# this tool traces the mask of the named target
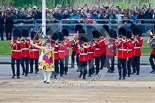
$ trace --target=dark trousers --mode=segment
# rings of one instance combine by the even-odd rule
[[[6,28],[6,38],[7,40],[11,40],[12,34],[12,28]]]
[[[1,40],[4,40],[3,35],[4,28],[0,28],[0,32]]]
[[[55,68],[55,75],[59,74],[59,65],[58,67],[59,63],[59,60],[55,60],[54,64]]]
[[[64,73],[64,58],[60,58],[60,75],[63,75]]]
[[[83,78],[85,78],[87,73],[87,61],[79,61],[79,63],[80,75],[83,75]]]
[[[115,59],[114,56],[111,56],[107,55],[106,58],[105,65],[112,73],[114,70],[114,63]],[[111,66],[109,62],[109,61],[111,61]]]
[[[15,66],[15,62],[16,60],[17,72],[16,70],[17,76],[18,78],[20,75],[20,59],[11,58],[11,65],[13,76],[15,76],[15,68],[14,64]]]
[[[77,54],[76,57],[77,67],[79,67],[79,54]]]
[[[100,73],[99,72],[99,69],[100,57],[95,57],[95,62],[96,70],[96,74]]]
[[[152,68],[152,71],[155,71],[155,66],[154,62],[155,58],[155,55],[151,54],[149,58],[150,63]],[[153,61],[153,59],[154,59],[154,60]]]
[[[65,73],[69,72],[68,71],[68,66],[69,56],[65,56]]]
[[[93,60],[89,60],[89,75],[91,76],[93,74],[94,70],[94,61]]]
[[[106,56],[106,52],[102,54],[101,55],[101,59],[100,57],[101,61],[101,68],[102,70],[105,63]]]
[[[29,71],[29,57],[22,57],[21,60],[21,65],[23,70],[23,74],[24,72],[26,76],[27,75]],[[26,70],[25,68],[24,63],[25,61],[26,66]]]
[[[140,66],[140,56],[133,56],[132,61],[132,63],[133,73],[137,73],[139,76]]]
[[[128,58],[127,63],[127,73],[129,77],[131,73],[131,70],[132,58]]]
[[[122,77],[122,68],[123,70],[123,77],[126,77],[126,59],[119,59],[118,57],[118,67],[119,77]]]
[[[30,59],[30,72],[33,73],[33,64],[35,60],[35,72],[38,72],[39,71],[38,66],[38,59]]]
[[[76,52],[74,51],[72,51],[71,60],[71,67],[74,67],[75,59]]]

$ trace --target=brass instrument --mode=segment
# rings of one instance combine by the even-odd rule
[[[56,40],[55,43],[55,47],[58,47],[60,44],[59,45],[58,40]]]
[[[152,46],[153,43],[155,43],[155,36],[153,36],[153,33],[154,31],[153,30],[149,30],[147,31],[146,36],[149,37],[149,38],[147,42],[149,44],[152,49],[155,49],[155,46]],[[149,36],[150,36],[150,37]]]
[[[19,43],[21,43],[21,39],[19,38],[17,38],[16,42]]]
[[[85,42],[81,45],[85,48],[88,48],[89,47],[88,43]]]
[[[124,42],[128,39],[124,36],[122,38],[123,43]]]

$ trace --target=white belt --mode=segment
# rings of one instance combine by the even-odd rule
[[[132,49],[128,49],[128,51],[132,51]]]
[[[80,53],[80,55],[87,55],[87,53]]]
[[[118,50],[127,51],[127,49],[126,49],[120,49]]]
[[[53,53],[57,53],[59,52],[55,52]]]
[[[21,50],[13,50],[11,51],[17,52],[21,52]]]
[[[29,50],[29,48],[22,48],[22,50]]]
[[[92,53],[94,52],[87,52],[91,54]]]
[[[64,52],[64,50],[60,50],[57,52]]]
[[[100,48],[96,48],[95,50],[100,50]]]
[[[31,51],[40,51],[37,49],[31,49]]]
[[[134,49],[139,49],[141,47],[134,47]]]

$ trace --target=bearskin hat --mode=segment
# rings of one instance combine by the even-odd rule
[[[89,41],[87,37],[82,36],[80,39],[81,42],[88,42]]]
[[[133,31],[133,35],[137,35],[141,36],[142,35],[142,31],[140,27],[136,26],[135,28],[134,26],[132,33]]]
[[[109,32],[109,26],[107,25],[103,25],[103,28],[107,31],[105,32]]]
[[[93,30],[92,35],[93,33],[93,38],[99,38],[100,36],[99,32],[97,31],[99,30]]]
[[[52,37],[52,40],[58,40],[59,38],[59,33],[57,32],[55,32]]]
[[[29,35],[29,31],[27,29],[23,29],[22,32],[22,37],[28,37]]]
[[[126,29],[124,27],[120,27],[118,31],[118,34],[124,36],[126,36]]]
[[[69,31],[67,29],[63,29],[62,32],[64,36],[69,36]]]
[[[52,35],[53,34],[53,30],[50,28],[49,27],[46,31],[46,35]]]
[[[127,30],[126,32],[126,36],[127,38],[131,38],[132,36],[132,35],[131,31]]]
[[[117,38],[117,34],[115,30],[114,31],[113,29],[109,31],[109,36],[113,38]]]
[[[84,28],[82,26],[78,24],[78,26],[77,24],[75,28],[76,32]]]
[[[14,37],[21,37],[21,30],[19,29],[14,29],[13,34]]]
[[[59,40],[62,41],[64,40],[64,36],[62,32],[58,32],[59,36]]]
[[[31,34],[31,41],[33,39],[36,34],[36,32],[32,31]],[[36,37],[36,40],[38,40],[38,37]]]

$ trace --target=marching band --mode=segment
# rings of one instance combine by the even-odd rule
[[[115,70],[115,57],[117,54],[118,65],[117,63],[119,77],[117,79],[126,79],[127,75],[129,77],[134,74],[139,75],[140,73],[140,64],[141,48],[143,44],[143,38],[141,38],[141,34],[142,34],[141,30],[138,26],[133,24],[130,30],[128,30],[124,27],[120,27],[117,31],[111,29],[106,25],[104,25],[101,31],[95,30],[92,31],[92,34],[86,34],[81,25],[77,25],[75,29],[77,34],[74,36],[73,40],[68,39],[69,33],[68,29],[63,29],[62,32],[48,33],[46,34],[50,35],[47,40],[43,41],[45,43],[37,41],[38,33],[32,32],[31,35],[31,40],[27,39],[29,34],[28,30],[24,29],[23,28],[22,33],[19,29],[15,29],[13,33],[14,39],[10,44],[10,46],[12,49],[11,62],[11,66],[13,75],[13,79],[17,74],[17,78],[20,78],[20,64],[22,65],[23,71],[22,75],[28,76],[28,74],[33,72],[33,63],[35,60],[35,73],[38,73],[39,69],[43,70],[44,79],[44,83],[50,83],[51,73],[56,79],[59,74],[62,78],[64,74],[67,75],[69,70],[68,68],[69,62],[68,64],[70,53],[70,48],[72,48],[71,61],[71,68],[75,68],[75,55],[79,74],[79,78],[84,77],[82,78],[86,79],[88,73],[88,77],[90,77],[94,74],[98,75],[100,71],[105,67],[107,68],[107,73],[113,73]],[[152,49],[149,61],[150,61],[152,69],[151,73],[155,73],[155,66],[153,60],[155,57],[155,43],[151,41],[154,41],[153,31],[146,32],[150,37],[148,41]],[[39,49],[43,50],[43,56],[38,70]],[[17,72],[15,74],[15,62],[16,60]],[[30,62],[30,73],[29,71],[29,61]],[[25,67],[24,63],[26,65],[26,69]],[[21,36],[23,37],[21,40]]]

